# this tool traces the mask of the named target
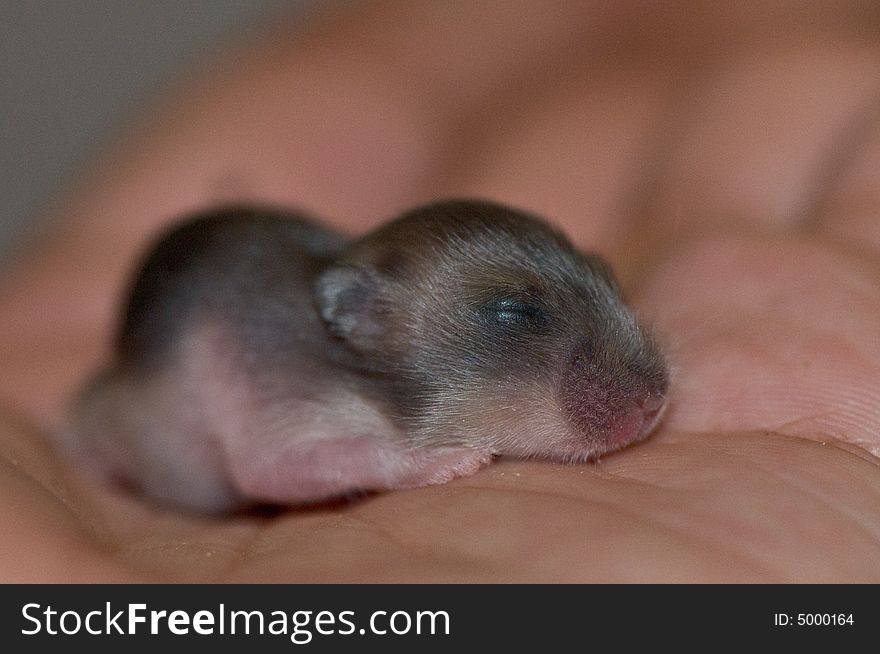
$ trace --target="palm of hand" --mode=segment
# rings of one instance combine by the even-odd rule
[[[447,485],[380,496],[348,506],[215,521],[173,514],[74,480],[28,430],[5,426],[2,510],[10,527],[4,559],[13,578],[225,580],[542,581],[876,581],[880,578],[880,385],[880,268],[877,264],[879,198],[870,195],[880,149],[880,127],[860,125],[857,147],[828,165],[853,133],[846,128],[868,97],[866,78],[880,55],[875,47],[822,49],[825,66],[803,72],[814,53],[782,46],[733,59],[707,74],[714,84],[688,87],[687,101],[661,112],[670,90],[680,90],[672,75],[616,74],[570,87],[482,136],[493,158],[456,159],[460,177],[429,179],[422,193],[491,195],[558,217],[577,241],[605,250],[630,281],[634,305],[658,328],[675,370],[670,414],[650,441],[588,465],[570,467],[536,462],[504,462]],[[7,396],[38,414],[42,400],[27,401],[14,385]],[[583,224],[584,206],[595,207],[595,220]],[[377,203],[400,203],[399,188]],[[644,143],[660,143],[645,164]],[[672,113],[675,139],[664,139]],[[53,355],[38,343],[32,356]],[[300,198],[303,192],[285,187],[283,193]],[[75,374],[63,372],[59,389]],[[84,362],[69,367],[80,375]]]

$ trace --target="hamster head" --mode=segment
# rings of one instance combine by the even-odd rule
[[[386,380],[391,406],[416,443],[462,444],[488,448],[495,454],[583,461],[645,438],[657,423],[664,406],[669,374],[662,354],[623,303],[609,269],[599,258],[578,252],[566,238],[533,216],[488,202],[453,201],[420,208],[355,242],[341,260],[324,271],[314,285],[317,308],[331,332],[356,354],[362,366]]]

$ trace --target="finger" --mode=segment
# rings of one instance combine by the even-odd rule
[[[880,147],[880,79],[878,78],[877,95],[864,109],[863,119],[853,126],[849,156],[842,155],[839,173],[824,196],[819,199],[814,221],[808,226],[815,231],[843,241],[857,247],[876,251],[880,245]]]
[[[607,255],[632,226],[627,215],[620,214],[620,202],[641,165],[640,159],[659,110],[677,79],[671,60],[623,68],[608,60],[565,69],[564,82],[552,81],[525,96],[508,98],[509,111],[479,125],[469,148],[463,154],[443,191],[445,195],[485,196],[530,209],[560,225],[580,245]]]
[[[875,92],[880,51],[877,43],[856,41],[851,34],[845,33],[818,38],[805,47],[805,34],[794,34],[785,39],[744,44],[736,56],[707,69],[704,79],[673,108],[676,117],[666,127],[679,134],[671,140],[669,151],[657,153],[656,178],[644,180],[654,195],[645,207],[655,230],[687,232],[689,227],[749,223],[759,225],[796,226],[808,211],[826,176],[824,166],[866,101]]]
[[[880,309],[880,266],[875,259],[816,237],[791,238],[775,232],[753,232],[701,236],[671,251],[643,288],[637,304],[652,317],[664,336],[675,370],[669,424],[674,429],[701,431],[733,430],[739,427],[802,436],[819,440],[840,439],[880,455],[880,390],[875,381],[880,373],[880,342],[875,335]]]
[[[580,243],[607,253],[624,274],[652,251],[662,251],[676,236],[721,225],[748,223],[796,228],[806,218],[833,172],[840,143],[874,91],[880,47],[855,35],[851,25],[839,27],[820,37],[801,28],[768,37],[748,32],[715,48],[660,49],[632,63],[618,57],[605,69],[601,58],[569,68],[561,85],[551,75],[539,96],[542,101],[518,104],[515,97],[508,101],[515,109],[472,126],[476,137],[459,166],[463,173],[452,178],[446,191],[487,195],[535,209],[560,222]]]

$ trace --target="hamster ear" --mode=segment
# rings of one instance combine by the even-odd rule
[[[387,314],[386,302],[382,292],[385,282],[379,272],[371,268],[348,265],[335,265],[323,271],[314,282],[313,291],[320,316],[333,334],[344,339],[359,349],[368,349],[378,345],[378,341],[384,333]]]

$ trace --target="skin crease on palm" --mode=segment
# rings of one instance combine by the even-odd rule
[[[0,280],[0,452],[0,576],[5,581],[757,581],[880,582],[880,36],[880,15],[871,3],[708,3],[666,4],[648,11],[639,3],[516,4],[429,3],[361,4],[311,19],[301,35],[279,27],[274,43],[235,53],[179,90],[54,206],[52,227]],[[443,486],[375,496],[353,505],[216,519],[182,515],[85,483],[55,458],[43,440],[78,382],[105,357],[115,304],[135,255],[162,224],[185,211],[219,200],[242,198],[302,206],[356,234],[407,207],[450,194],[487,196],[542,213],[558,223],[579,244],[609,257],[638,313],[655,327],[674,367],[669,416],[651,440],[590,464],[576,466],[508,461]]]

